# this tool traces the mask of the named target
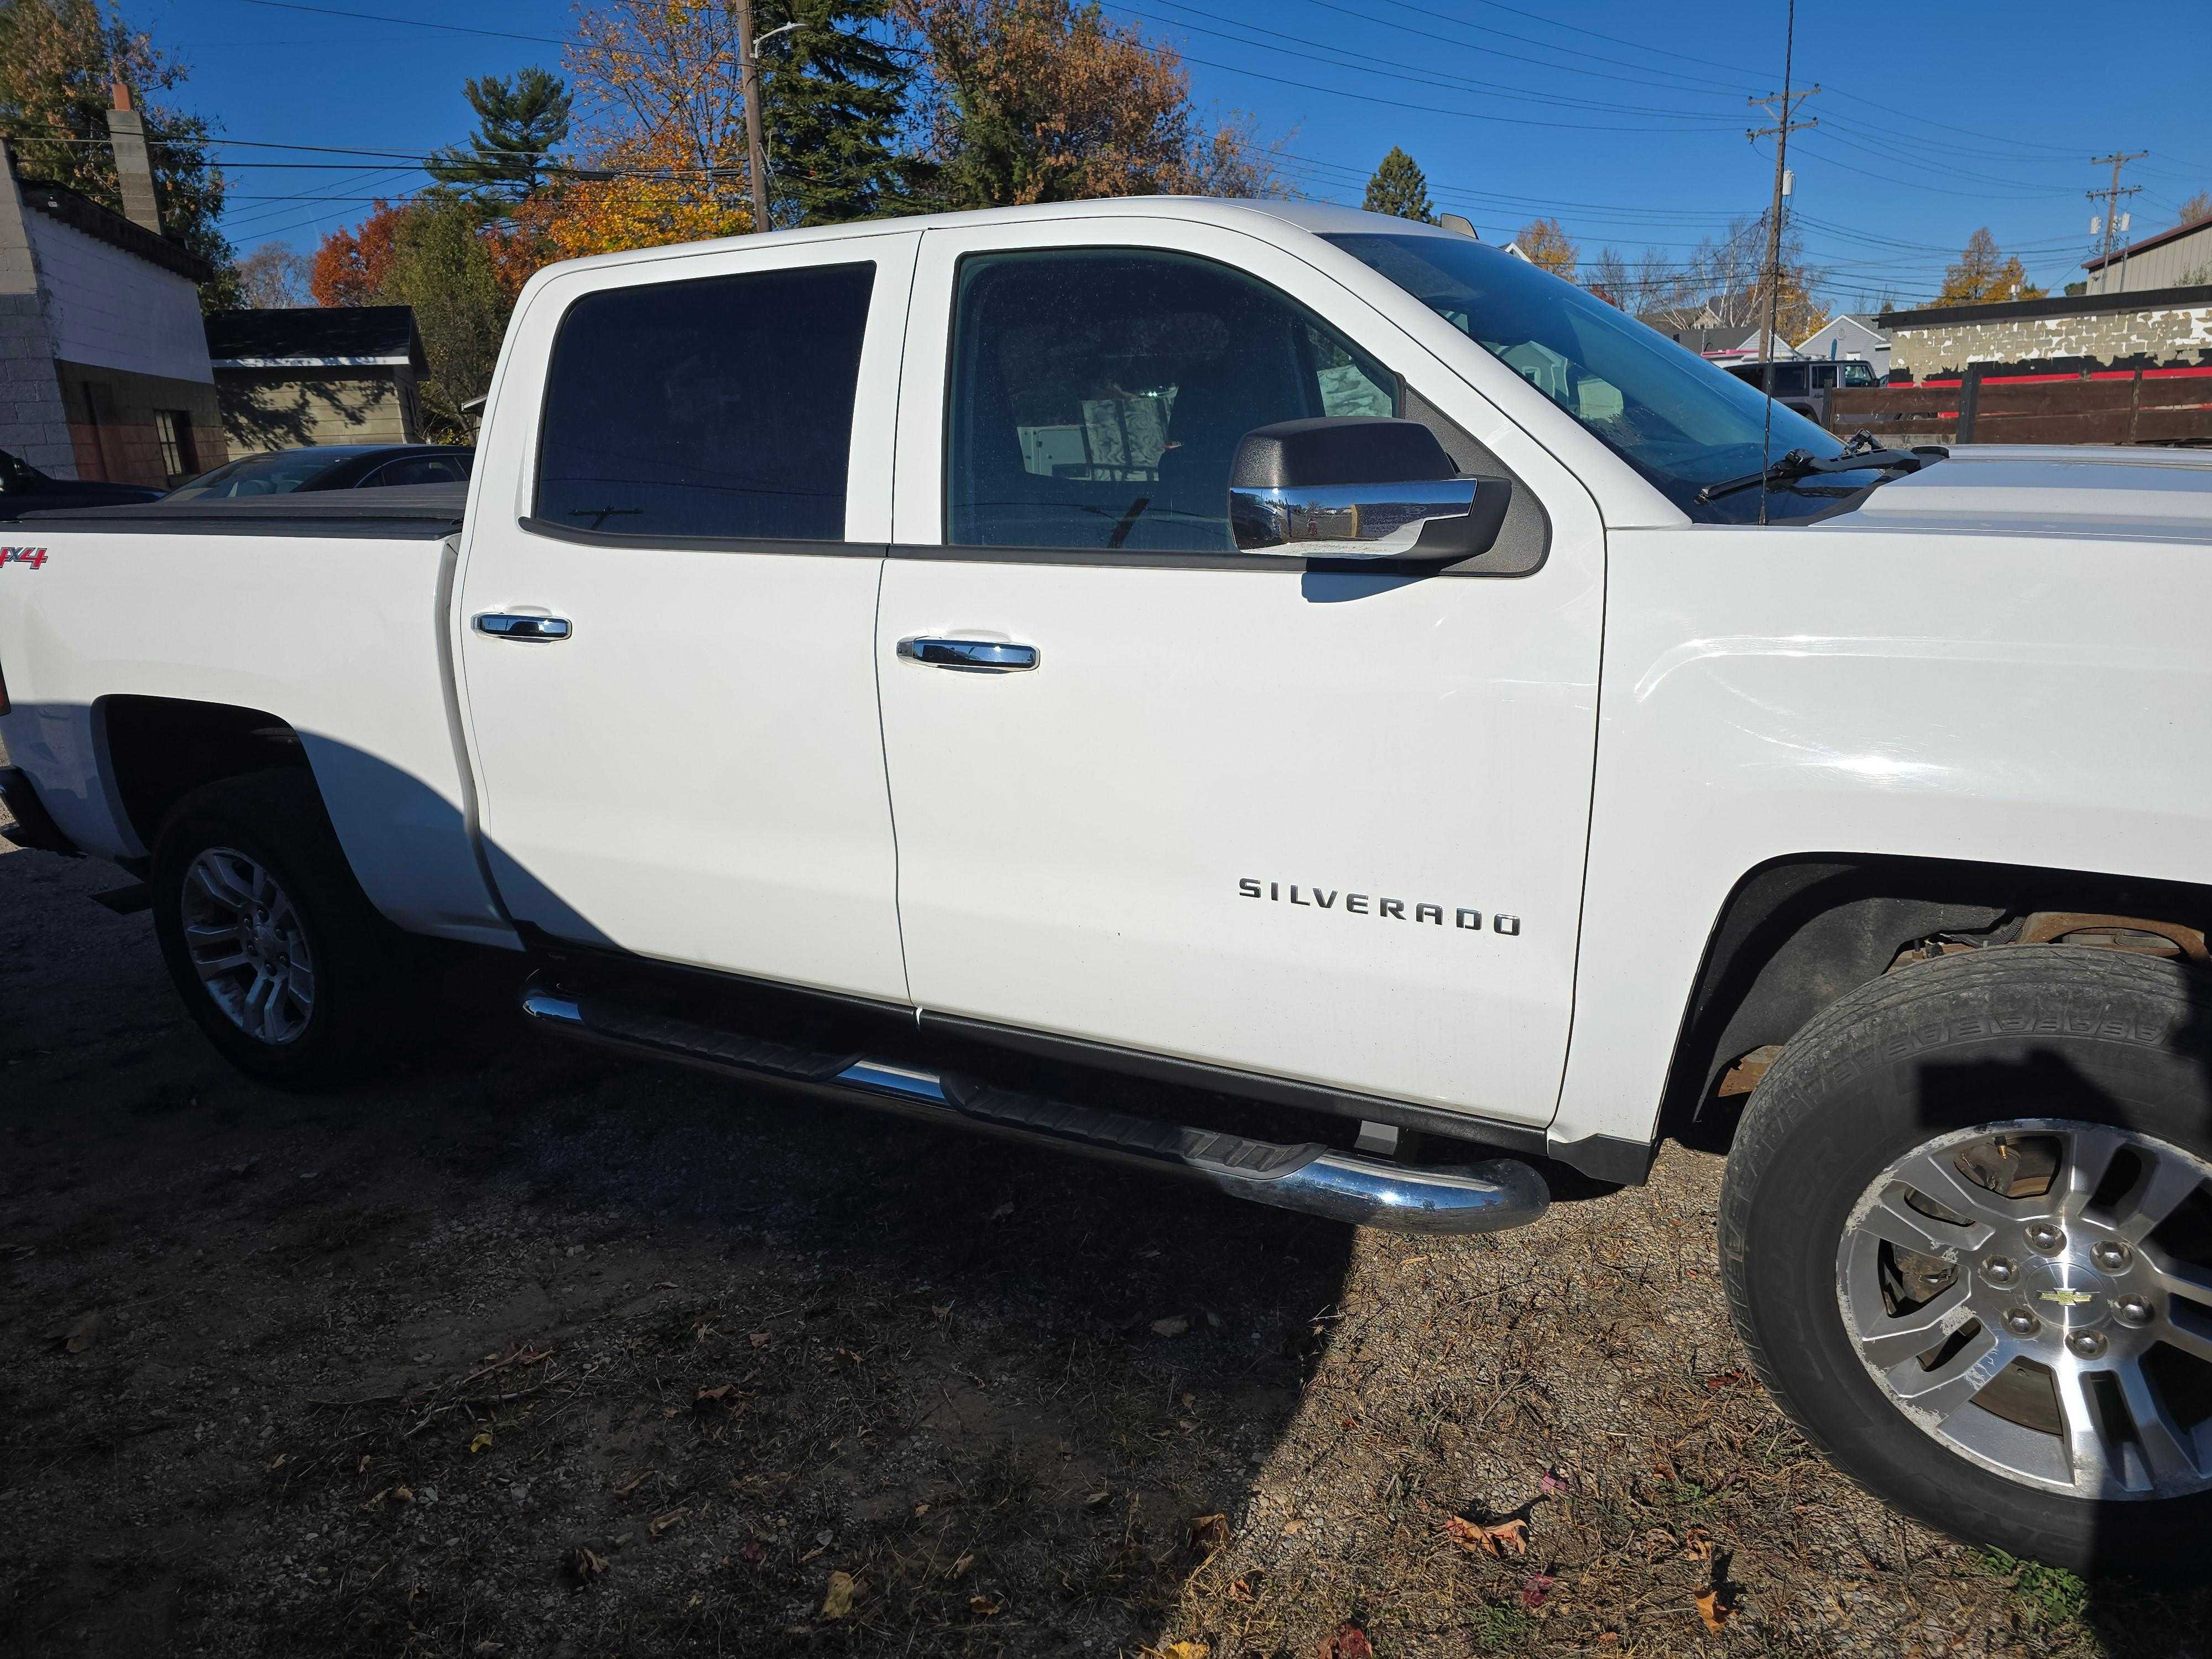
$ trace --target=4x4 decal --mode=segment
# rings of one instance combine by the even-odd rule
[[[25,564],[34,570],[42,568],[47,558],[47,549],[43,546],[0,546],[0,569],[11,563]]]

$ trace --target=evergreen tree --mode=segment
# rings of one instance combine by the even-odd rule
[[[769,43],[761,55],[763,115],[770,166],[772,213],[778,224],[826,224],[902,211],[923,179],[924,163],[904,145],[912,68],[871,30],[884,21],[889,0],[759,0],[753,11],[759,34],[794,21],[800,27]]]
[[[571,96],[560,77],[535,67],[523,70],[513,78],[487,76],[465,82],[464,93],[478,119],[465,149],[453,146],[434,154],[426,162],[427,170],[443,185],[487,204],[510,204],[527,198],[541,188],[547,156],[569,135]]]
[[[1408,154],[1395,145],[1383,157],[1366,186],[1363,206],[1367,211],[1387,214],[1429,223],[1437,222],[1423,171]]]

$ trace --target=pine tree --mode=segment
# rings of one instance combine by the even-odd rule
[[[1387,214],[1425,222],[1436,222],[1423,171],[1407,153],[1395,145],[1381,161],[1366,187],[1363,205],[1366,211]]]
[[[800,27],[775,40],[762,53],[763,114],[770,166],[772,211],[778,224],[819,224],[847,222],[902,210],[922,179],[923,163],[904,146],[908,89],[915,73],[902,58],[866,31],[884,20],[889,0],[760,0],[754,9],[759,34],[793,21]]]
[[[509,204],[528,197],[541,188],[547,157],[569,135],[571,96],[562,79],[542,69],[528,67],[512,78],[489,76],[466,81],[464,93],[478,119],[465,149],[453,146],[430,155],[425,167],[440,184],[486,204]]]

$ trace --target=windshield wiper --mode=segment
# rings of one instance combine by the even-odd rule
[[[1911,472],[1933,461],[1948,459],[1948,450],[1936,446],[1920,446],[1909,450],[1893,450],[1880,447],[1863,434],[1856,436],[1841,453],[1832,458],[1815,458],[1808,450],[1793,449],[1760,471],[1705,485],[1697,491],[1694,499],[1701,504],[1752,487],[1790,482],[1810,475],[1867,470]]]

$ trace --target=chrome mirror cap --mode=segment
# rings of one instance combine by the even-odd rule
[[[1501,481],[1449,478],[1413,482],[1310,486],[1231,487],[1230,515],[1233,537],[1240,550],[1310,556],[1361,558],[1462,558],[1481,550],[1469,544],[1478,500],[1504,487]]]

